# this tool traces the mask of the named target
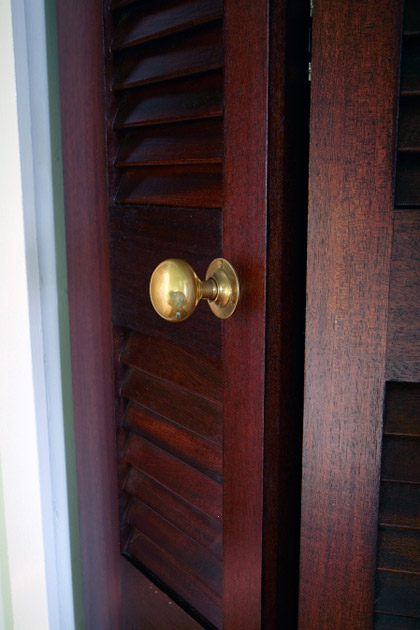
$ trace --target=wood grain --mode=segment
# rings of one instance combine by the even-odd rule
[[[74,418],[84,612],[85,630],[115,630],[119,628],[121,599],[118,547],[118,502],[115,451],[113,384],[108,231],[103,84],[102,5],[95,0],[58,0],[57,5],[57,18],[63,158],[67,258]]]
[[[162,518],[159,514],[137,499],[132,499],[127,517],[129,523],[172,556],[176,564],[184,571],[190,573],[207,585],[216,593],[221,594],[222,574],[221,562],[211,552],[191,538],[182,530],[177,528]]]
[[[179,387],[136,370],[130,370],[123,385],[122,392],[123,396],[156,413],[188,429],[209,440],[220,444],[222,438],[221,405],[195,395]],[[131,420],[135,414],[134,410],[131,415]]]
[[[225,137],[224,174],[223,253],[238,272],[241,284],[241,299],[234,317],[224,322],[223,342],[225,396],[224,403],[224,587],[223,593],[224,628],[246,627],[253,630],[261,627],[262,592],[263,464],[265,344],[265,299],[267,188],[268,1],[256,0],[243,3],[227,0],[225,4],[224,31],[225,55]]]
[[[138,8],[123,13],[119,22],[116,26],[113,46],[114,50],[136,45],[160,37],[187,29],[222,17],[223,5],[221,0],[176,0],[169,3],[165,0],[154,0],[153,3],[143,4]]]
[[[124,458],[128,462],[171,491],[176,493],[198,510],[217,520],[221,520],[222,508],[222,489],[221,485],[158,447],[135,435],[131,435]]]
[[[131,333],[120,359],[124,364],[180,386],[200,396],[213,401],[222,402],[222,366],[220,360],[202,354],[179,345],[172,344],[164,340],[139,333]],[[143,360],[147,356],[147,363]]]
[[[296,592],[296,578],[290,577],[296,557],[299,442],[301,355],[302,320],[293,309],[302,301],[303,289],[296,286],[294,263],[302,270],[302,245],[296,241],[304,236],[304,188],[296,159],[296,147],[303,145],[297,122],[300,103],[291,87],[296,73],[305,74],[306,58],[296,62],[302,42],[306,51],[306,32],[295,25],[293,9],[287,15],[287,25],[294,23],[285,39],[285,6],[306,6],[306,2],[270,3],[263,1],[238,3],[228,0],[226,14],[227,96],[225,253],[239,269],[244,296],[234,322],[226,322],[224,335],[227,384],[224,413],[228,448],[225,460],[229,478],[224,500],[228,508],[225,590],[226,620],[222,620],[221,599],[178,563],[174,546],[171,554],[136,528],[127,540],[127,550],[177,594],[183,606],[196,608],[205,616],[204,627],[277,628],[276,614],[284,610],[283,623],[294,629],[292,593]],[[164,257],[184,255],[202,276],[210,260],[221,253],[222,168],[158,169],[142,167],[131,168],[119,189],[119,205],[114,203],[120,178],[113,165],[117,135],[110,129],[119,103],[123,103],[116,122],[121,136],[130,127],[222,114],[220,70],[223,63],[221,22],[171,34],[186,25],[154,26],[148,33],[123,36],[131,48],[110,53],[110,27],[129,7],[131,0],[113,0],[114,18],[110,17],[105,3],[106,102],[107,106],[112,270],[113,320],[125,339],[130,328],[151,339],[159,339],[158,354],[182,346],[184,366],[192,359],[199,371],[185,390],[214,402],[221,402],[220,375],[211,394],[207,395],[205,368],[207,357],[221,357],[221,327],[204,305],[180,331],[161,323],[146,304],[148,272]],[[127,495],[121,498],[124,513],[133,495],[179,531],[183,518],[191,518],[184,533],[220,559],[221,485],[150,441],[164,439],[164,431],[150,431],[145,439],[119,428],[118,449],[123,456],[121,482]],[[143,361],[142,373],[169,383],[174,366],[160,373],[152,361]],[[124,597],[133,600],[137,581],[130,570],[129,583],[123,578]],[[193,75],[198,84],[180,107],[182,91]],[[101,584],[92,579],[91,590],[98,589],[97,604],[107,611],[102,599]],[[215,77],[214,90],[200,91],[208,77]],[[160,10],[161,2],[143,2],[136,5]],[[120,69],[112,94],[110,78],[119,63]],[[119,398],[117,424],[121,423],[125,402]],[[270,241],[270,270],[266,270],[267,237]],[[164,35],[159,42],[145,42],[146,38]],[[102,101],[103,77],[96,97]],[[266,277],[271,299],[265,302]],[[115,382],[124,381],[124,366]],[[268,66],[270,59],[275,67],[269,77]],[[175,98],[166,98],[173,84]],[[106,621],[116,630],[120,621]],[[279,526],[282,515],[291,521]],[[273,165],[267,169],[267,150]],[[283,577],[277,590],[277,573]],[[140,430],[146,435],[145,418]],[[207,547],[199,536],[209,539]],[[99,160],[96,152],[92,164]]]
[[[221,447],[208,440],[221,441],[221,374],[219,357],[221,353],[221,327],[204,303],[199,306],[195,317],[181,327],[172,327],[158,317],[149,304],[148,282],[154,267],[166,257],[182,257],[190,262],[201,276],[221,248],[221,216],[222,170],[220,165],[222,154],[222,86],[220,68],[223,63],[220,22],[207,26],[196,26],[221,16],[221,4],[204,0],[171,3],[156,1],[127,8],[115,16],[121,18],[113,44],[114,52],[108,66],[109,101],[110,119],[114,117],[117,134],[110,128],[108,141],[110,197],[120,205],[110,207],[113,315],[115,323],[148,338],[147,348],[132,343],[122,387],[123,401],[131,400],[123,416],[129,437],[122,457],[129,470],[124,490],[130,501],[123,516],[124,529],[132,527],[125,550],[172,589],[175,598],[194,614],[218,623],[221,615],[219,596],[204,581],[220,591],[221,571]],[[218,371],[220,375],[201,397],[201,390]],[[212,399],[211,391],[216,391],[219,400]],[[191,386],[183,386],[191,375]],[[161,36],[160,42],[146,42]],[[199,208],[215,208],[210,213]],[[109,33],[114,25],[108,20]]]
[[[148,440],[217,481],[222,482],[222,448],[211,442],[173,422],[135,405],[130,404],[125,415],[125,424],[127,428]]]
[[[222,119],[195,121],[166,125],[133,131],[124,134],[116,157],[115,166],[120,167],[127,167],[158,164],[180,164],[221,163],[222,159],[223,139],[223,130]]]
[[[123,588],[125,595],[125,604],[123,611],[122,627],[126,630],[136,630],[140,627],[150,630],[181,630],[202,630],[202,626],[195,621],[191,617],[152,582],[139,571],[125,558],[121,556],[121,572]]]
[[[114,394],[115,416],[115,423],[117,431],[117,440],[116,442],[117,452],[123,451],[125,447],[125,440],[124,435],[125,431],[122,426],[122,422],[124,411],[126,406],[126,402],[121,395],[121,388],[125,378],[127,370],[126,366],[118,361],[114,361]],[[118,357],[121,353],[122,349],[126,343],[127,339],[127,332],[125,329],[114,326],[112,330],[113,334],[113,356]],[[123,485],[124,482],[119,482],[119,488]]]
[[[211,117],[222,116],[223,110],[223,81],[222,73],[217,71],[201,75],[179,79],[145,88],[133,89],[124,94],[119,105],[114,124],[115,130],[152,124]]]
[[[121,183],[116,198],[117,203],[147,205],[147,204],[199,208],[220,208],[222,204],[221,198],[222,190],[222,173],[219,165],[210,164],[201,166],[164,166],[127,169],[122,176]]]
[[[134,495],[169,522],[176,526],[214,554],[217,558],[222,559],[222,525],[221,520],[215,520],[206,515],[181,498],[137,469],[132,467],[129,473],[126,485],[126,490],[130,495]]]
[[[118,68],[113,85],[113,90],[120,90],[151,83],[219,68],[223,66],[223,54],[220,24],[217,24],[199,28],[187,33],[169,37],[162,42],[146,44],[141,48],[141,52],[134,53],[130,50],[120,53],[121,58],[118,64]]]
[[[309,208],[305,401],[303,459],[300,598],[299,630],[365,630],[371,626],[374,595],[381,434],[384,388],[389,277],[391,259],[394,156],[402,3],[388,0],[379,4],[336,0],[328,0],[315,5],[313,21],[310,158],[309,167]]]
[[[118,481],[118,497],[119,517],[120,551],[124,550],[127,538],[130,530],[125,521],[125,515],[131,498],[125,489],[130,466],[121,458],[126,449],[129,433],[122,425],[124,410],[126,406],[126,402],[121,395],[121,386],[124,379],[127,368],[123,364],[118,361],[114,361],[114,390],[115,434],[116,440],[115,447],[117,463]],[[127,340],[127,331],[118,327],[113,327],[113,357],[118,357]]]
[[[204,277],[209,262],[221,253],[221,214],[217,211],[195,210],[155,207],[127,207],[112,206],[110,211],[112,307],[114,324],[136,330],[200,354],[221,357],[221,322],[213,316],[207,304],[199,304],[194,314],[180,326],[169,324],[158,316],[151,305],[149,297],[149,281],[154,268],[164,259],[174,257],[184,258],[194,268],[199,277]],[[161,354],[156,354],[157,361],[163,358]]]
[[[390,285],[389,325],[387,338],[387,364],[386,375],[388,380],[420,381],[420,336],[418,330],[418,314],[420,310],[420,255],[418,245],[420,237],[420,211],[416,210],[399,211],[395,213],[392,263]]]
[[[221,629],[222,623],[221,599],[216,593],[188,572],[184,571],[172,557],[172,556],[138,531],[134,530],[127,546],[127,552],[143,565],[147,566],[170,590],[176,593],[186,602],[209,621],[217,628]]]

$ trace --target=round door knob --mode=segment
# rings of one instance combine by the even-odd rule
[[[188,263],[176,258],[166,260],[158,265],[151,276],[150,285],[150,299],[155,310],[164,319],[173,322],[183,321],[193,313],[200,299],[207,299],[212,312],[219,318],[226,319],[232,315],[237,305],[239,298],[239,281],[235,269],[227,260],[220,258],[213,260],[207,270],[205,281],[201,281]]]

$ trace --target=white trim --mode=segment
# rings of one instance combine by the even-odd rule
[[[0,369],[0,457],[3,479],[3,498],[14,630],[74,630],[74,616],[71,570],[59,344],[53,199],[52,186],[47,64],[44,0],[4,0],[0,4],[0,24],[2,95],[0,102],[0,170],[2,197],[0,216],[0,344],[3,358]]]
[[[0,344],[3,358],[0,369],[0,381],[2,388],[0,399],[0,454],[3,482],[3,498],[10,581],[10,593],[14,630],[48,627],[48,614],[39,464],[37,444],[37,410],[31,348],[31,333],[40,328],[39,310],[36,303],[38,288],[36,242],[34,210],[24,198],[20,158],[17,107],[17,94],[11,8],[9,0],[0,3],[0,39],[2,46],[0,58],[0,70],[2,85],[2,97],[0,101],[0,168],[2,199],[0,214],[0,268],[1,304]],[[35,248],[28,247],[30,242]]]
[[[43,425],[38,428],[45,438],[41,447],[46,464],[44,471],[45,487],[50,482],[50,495],[46,492],[44,509],[45,517],[44,539],[55,543],[47,555],[50,623],[52,629],[74,630],[74,617],[66,469],[66,453],[65,448],[58,305],[52,168],[46,34],[44,0],[24,0],[26,24],[28,82],[30,105],[34,184],[34,198],[36,211],[43,345],[44,370],[43,397]]]

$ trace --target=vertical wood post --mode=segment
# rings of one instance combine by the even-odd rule
[[[374,2],[323,0],[314,4],[309,199],[308,285],[301,553],[300,605],[300,630],[365,630],[372,625],[378,494],[380,463],[390,262],[392,239],[393,183],[397,97],[401,27],[401,1]]]
[[[70,326],[76,453],[85,620],[87,630],[117,630],[120,626],[120,581],[113,393],[111,315],[106,163],[105,158],[105,129],[102,24],[101,3],[93,0],[58,1],[57,6],[62,132]]]

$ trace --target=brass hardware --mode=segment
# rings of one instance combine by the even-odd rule
[[[168,321],[179,322],[188,318],[194,311],[200,299],[207,299],[210,307],[214,314],[219,318],[226,319],[232,315],[237,305],[239,298],[239,281],[235,269],[226,259],[218,258],[211,262],[207,270],[205,281],[201,281],[188,263],[179,259],[168,259],[158,265],[151,276],[150,285],[150,297],[153,307],[160,316]]]

